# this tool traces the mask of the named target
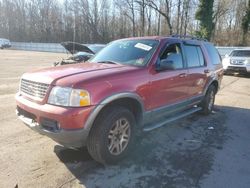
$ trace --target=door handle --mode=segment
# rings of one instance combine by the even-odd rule
[[[204,72],[205,73],[210,73],[210,70],[209,69],[205,69]]]
[[[183,78],[187,77],[187,74],[186,73],[181,73],[183,74],[179,74],[180,79],[181,78]]]

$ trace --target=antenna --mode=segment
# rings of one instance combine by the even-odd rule
[[[75,54],[75,45],[76,31],[76,14],[74,11],[74,25],[73,38],[73,50]]]

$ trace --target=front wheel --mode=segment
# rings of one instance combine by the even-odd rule
[[[91,130],[87,143],[87,147],[89,152],[93,159],[101,163],[106,164],[113,164],[121,160],[128,154],[132,147],[135,134],[135,130],[136,122],[133,114],[127,109],[123,107],[119,106],[114,106],[106,108],[104,112],[102,112],[95,122]]]
[[[202,109],[202,113],[206,115],[210,114],[212,112],[214,105],[216,90],[215,86],[213,85],[209,86],[209,87],[205,96],[201,104]]]

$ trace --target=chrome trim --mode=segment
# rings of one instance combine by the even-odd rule
[[[20,92],[25,95],[26,95],[31,98],[38,100],[43,100],[45,96],[46,95],[49,88],[49,84],[42,83],[31,81],[32,80],[21,79],[20,88]]]

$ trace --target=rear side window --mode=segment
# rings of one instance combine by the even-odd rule
[[[214,65],[221,64],[221,58],[218,51],[212,44],[208,43],[206,43],[205,46],[210,57],[212,62]]]
[[[200,67],[205,65],[204,57],[202,52],[200,46],[188,45],[184,45],[185,52],[186,54],[188,67],[192,68],[193,67]]]

